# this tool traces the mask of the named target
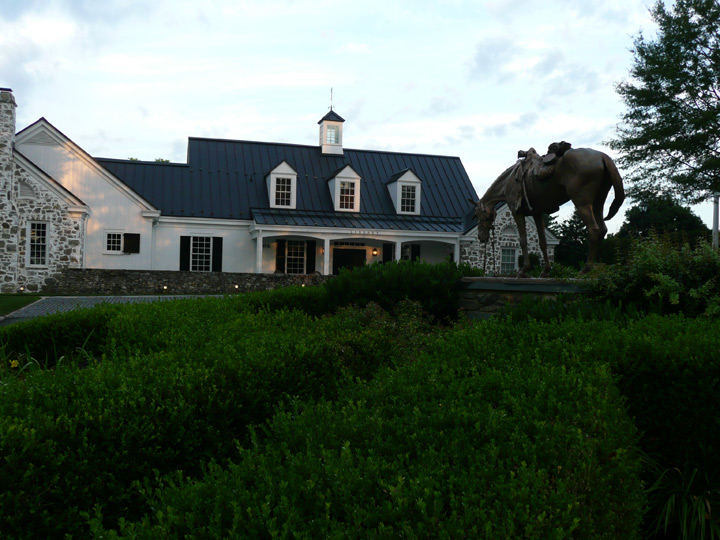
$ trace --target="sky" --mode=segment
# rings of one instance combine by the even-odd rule
[[[349,148],[460,156],[479,197],[502,171],[515,162],[518,150],[534,147],[542,154],[552,141],[567,140],[575,147],[591,147],[615,156],[603,143],[613,137],[625,107],[614,88],[630,74],[634,36],[652,37],[656,29],[648,11],[654,0],[362,0],[201,0],[2,0],[0,11],[0,87],[12,88],[17,102],[17,130],[23,129],[43,116],[93,157],[156,159],[185,163],[188,136],[318,145],[318,122],[331,108],[345,119],[343,145]],[[710,226],[712,222],[711,202],[692,208]],[[621,226],[628,203],[608,225],[612,233]],[[559,220],[572,214],[571,202],[561,208]]]

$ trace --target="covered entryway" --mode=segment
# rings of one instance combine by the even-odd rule
[[[333,274],[335,275],[339,274],[341,268],[347,268],[349,269],[362,266],[366,264],[366,249],[354,249],[345,248],[341,249],[333,249]]]

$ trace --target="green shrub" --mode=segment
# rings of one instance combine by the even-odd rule
[[[202,301],[136,306],[120,310],[113,322],[113,340],[129,336],[122,344],[128,354],[108,353],[103,362],[91,362],[83,370],[76,364],[61,363],[54,371],[32,370],[0,387],[0,468],[0,530],[10,538],[62,537],[65,533],[81,537],[87,534],[82,515],[101,505],[110,524],[120,518],[139,519],[148,509],[136,486],[177,469],[187,476],[197,476],[206,462],[230,458],[238,443],[248,442],[248,425],[263,424],[279,404],[298,396],[310,401],[336,397],[340,387],[356,377],[371,377],[379,367],[415,358],[423,342],[421,332],[429,329],[416,305],[401,305],[395,317],[370,304],[363,310],[348,308],[334,316],[317,320],[298,311],[238,313],[230,299]],[[154,347],[141,354],[140,349],[154,342]]]
[[[710,316],[720,315],[720,254],[712,249],[707,243],[700,242],[693,249],[686,245],[679,247],[655,235],[645,239],[634,239],[626,264],[604,267],[584,281],[591,297],[604,301],[627,304],[631,303],[649,312],[668,313],[682,313],[689,316],[705,315]]]
[[[573,353],[543,346],[526,354],[513,352],[506,343],[519,333],[528,341],[532,335],[500,321],[456,331],[438,340],[431,352],[396,370],[382,370],[372,382],[345,388],[336,402],[296,402],[256,433],[250,446],[241,449],[233,465],[211,467],[204,479],[188,483],[178,476],[162,490],[147,490],[155,513],[138,523],[123,523],[121,534],[128,538],[178,538],[187,535],[206,538],[361,538],[372,537],[445,538],[635,538],[643,504],[638,460],[633,451],[635,432],[605,365],[580,361]],[[101,526],[102,514],[93,521],[96,532],[111,537]]]
[[[398,261],[384,264],[370,265],[350,270],[341,270],[340,274],[324,284],[330,305],[336,307],[354,304],[363,306],[370,302],[376,302],[385,309],[392,310],[395,305],[402,300],[411,300],[420,302],[424,310],[440,321],[457,317],[457,311],[455,294],[458,282],[463,273],[470,270],[466,267],[459,267],[453,263],[431,264],[420,262]]]

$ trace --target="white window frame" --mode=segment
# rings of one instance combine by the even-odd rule
[[[213,263],[212,259],[213,243],[212,236],[192,235],[190,241],[190,271],[195,272],[212,272]],[[204,244],[201,247],[200,243]]]
[[[111,255],[122,255],[124,246],[124,230],[104,230],[104,254]],[[109,235],[118,235],[120,238],[119,249],[115,250],[109,249]]]
[[[51,232],[49,223],[45,221],[40,221],[34,220],[27,223],[27,241],[26,266],[34,268],[44,268],[48,267],[49,247],[48,242]],[[44,233],[43,242],[40,244],[33,242],[33,226],[37,225],[44,227]],[[43,259],[41,263],[33,262],[33,247],[36,245],[41,245],[43,249]]]
[[[307,265],[307,243],[303,240],[287,240],[285,247],[285,274],[305,274]]]
[[[297,172],[284,160],[270,172],[266,178],[270,208],[289,209],[296,209],[297,199]],[[290,200],[289,204],[277,204],[278,184],[279,179],[290,179]]]
[[[500,274],[503,275],[515,273],[518,269],[517,264],[517,249],[513,247],[500,247]],[[511,261],[507,261],[505,255],[511,253],[512,259]],[[512,264],[512,267],[509,265]]]
[[[417,210],[417,186],[409,184],[400,184],[400,213],[415,214]],[[406,195],[406,193],[411,191],[411,197]]]

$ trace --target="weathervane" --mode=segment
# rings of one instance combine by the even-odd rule
[[[330,99],[330,111],[334,110],[333,109],[333,89],[331,86]]]

